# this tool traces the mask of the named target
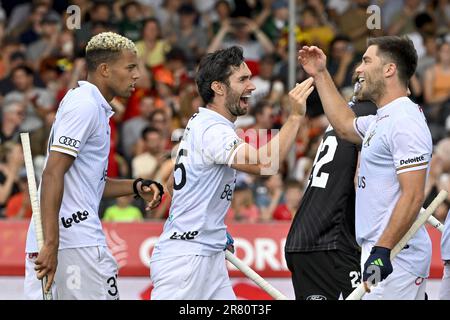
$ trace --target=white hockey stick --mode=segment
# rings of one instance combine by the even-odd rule
[[[429,224],[438,230],[442,233],[444,230],[444,224],[443,224],[437,219],[433,216],[430,216],[427,221],[428,225]]]
[[[422,208],[419,213],[418,217],[407,232],[399,242],[395,246],[391,251],[390,260],[391,258],[391,262],[395,257],[404,247],[411,238],[412,238],[422,225],[426,223],[428,219],[441,203],[446,199],[448,194],[446,190],[441,190],[439,194],[436,197],[431,203],[426,210]],[[360,300],[370,288],[372,286],[370,282],[362,282],[345,300]]]
[[[231,262],[234,266],[242,272],[250,279],[253,281],[261,288],[276,300],[288,300],[288,298],[270,284],[258,274],[238,258],[232,253],[228,250],[226,250],[226,259]]]
[[[20,133],[24,157],[25,166],[27,175],[28,185],[29,192],[32,209],[32,213],[38,246],[39,251],[41,250],[44,241],[43,234],[39,201],[38,197],[33,163],[30,144],[29,135],[28,133]],[[41,280],[42,286],[42,292],[44,300],[53,300],[51,289],[46,294],[44,290],[47,283],[47,275]]]

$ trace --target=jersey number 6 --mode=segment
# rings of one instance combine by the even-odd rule
[[[186,183],[186,171],[185,167],[183,163],[179,163],[180,161],[181,156],[187,156],[187,150],[183,149],[180,149],[178,154],[177,157],[174,169],[174,188],[175,190],[179,190],[183,188]],[[175,174],[178,169],[182,170],[181,171],[181,179],[180,183],[177,183],[175,178]]]

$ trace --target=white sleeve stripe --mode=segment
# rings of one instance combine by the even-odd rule
[[[227,165],[230,166],[233,162],[235,156],[237,152],[241,147],[245,145],[245,143],[241,141],[241,142],[237,144],[234,146],[234,150],[230,152],[230,153],[226,161]]]
[[[359,118],[355,118],[353,122],[354,129],[358,135],[359,135],[362,140],[364,140],[364,136],[362,132],[359,129],[357,123],[357,119]]]
[[[420,163],[408,165],[396,168],[396,170],[397,172],[409,169],[417,170],[427,168],[429,162],[428,161],[424,163]]]
[[[64,153],[75,156],[76,157],[78,153],[78,151],[70,148],[57,145],[52,145],[49,150],[56,151]]]

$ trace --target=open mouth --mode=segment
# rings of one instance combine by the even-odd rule
[[[242,95],[240,98],[241,104],[245,104],[243,105],[248,106],[249,98],[252,96],[249,94],[245,94],[247,95]]]

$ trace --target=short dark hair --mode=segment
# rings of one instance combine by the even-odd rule
[[[144,140],[146,140],[146,136],[150,133],[156,133],[161,136],[161,132],[157,129],[153,127],[148,126],[144,128],[141,133],[141,138]]]
[[[152,111],[149,116],[148,118],[150,122],[153,122],[154,121],[154,117],[159,114],[162,114],[167,120],[167,113],[162,109],[157,109],[153,111]]]
[[[242,48],[238,46],[233,46],[226,49],[218,50],[203,57],[200,62],[195,80],[198,88],[199,93],[205,104],[210,103],[214,97],[215,93],[211,88],[211,84],[215,81],[218,81],[224,83],[229,87],[229,78],[232,72],[232,68],[238,68],[244,61]]]
[[[34,72],[32,68],[27,65],[23,64],[21,64],[12,69],[11,74],[12,76],[16,71],[21,70],[28,76],[34,76]]]
[[[266,107],[271,108],[273,108],[272,104],[267,100],[263,99],[257,102],[251,110],[250,114],[254,117],[256,118],[257,115],[259,115],[263,114],[264,110]]]
[[[418,57],[412,41],[408,37],[390,36],[384,36],[382,37],[372,38],[368,40],[368,46],[378,46],[377,55],[395,64],[397,67],[399,79],[407,86],[410,79],[416,70]]]

